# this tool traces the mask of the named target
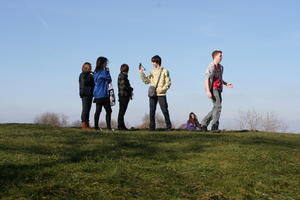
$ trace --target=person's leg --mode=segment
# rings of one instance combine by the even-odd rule
[[[90,116],[90,112],[92,104],[93,97],[92,99],[92,97],[88,97],[87,100],[87,106],[86,119],[87,127],[91,128],[90,127],[90,123],[88,122],[90,122],[89,118]]]
[[[99,129],[99,119],[102,108],[102,104],[100,103],[96,103],[96,109],[94,117],[94,125],[95,129]]]
[[[213,90],[214,96],[216,100],[215,99],[214,105],[214,109],[212,115],[212,130],[218,130],[219,124],[220,114],[221,116],[222,104],[221,106],[222,100],[221,91],[217,90]]]
[[[157,97],[149,97],[150,114],[150,122],[149,129],[151,130],[155,130],[156,126],[155,121],[155,117],[156,107],[158,99]]]
[[[212,97],[213,107],[211,111],[202,119],[201,124],[203,128],[204,126],[204,129],[206,129],[212,119],[214,108],[215,102],[216,100],[212,91]]]
[[[167,129],[171,129],[172,127],[172,126],[169,115],[168,106],[167,100],[166,96],[159,96],[158,99],[159,104],[165,119],[166,127]]]
[[[111,129],[111,115],[112,111],[109,98],[107,98],[104,103],[104,107],[106,111],[106,119],[107,129]]]
[[[83,129],[86,129],[87,127],[87,120],[86,116],[87,110],[87,99],[88,98],[84,97],[80,99],[82,99],[82,105],[81,120],[81,124]]]
[[[119,97],[119,107],[118,122],[118,129],[126,129],[125,122],[124,123],[124,118],[128,105],[129,101],[129,97]]]

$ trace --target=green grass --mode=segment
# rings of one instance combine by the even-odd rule
[[[215,200],[232,199],[281,199],[285,200],[294,199],[300,199],[300,135],[256,132],[242,132],[203,133],[186,131],[158,132],[136,131],[130,132],[99,133],[72,128],[58,128],[40,125],[2,124],[0,128],[0,199],[24,200],[31,199],[99,199],[103,200],[116,199],[211,199]]]

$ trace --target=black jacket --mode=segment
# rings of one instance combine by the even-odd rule
[[[122,97],[131,97],[132,95],[133,88],[132,88],[128,79],[128,75],[121,73],[120,72],[118,79],[118,93],[119,91],[118,95]]]
[[[93,93],[94,87],[95,85],[93,76],[91,72],[82,72],[79,77],[79,94],[81,98],[84,97],[93,97]]]

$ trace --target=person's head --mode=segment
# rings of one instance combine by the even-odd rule
[[[103,70],[107,67],[108,63],[108,59],[105,57],[99,57],[96,62],[96,65],[95,72],[97,72],[101,70]]]
[[[126,74],[128,74],[129,70],[129,66],[126,64],[122,64],[120,68],[120,72]]]
[[[222,51],[218,50],[216,50],[212,52],[212,57],[215,63],[218,64],[221,62],[223,57],[222,56]]]
[[[87,62],[85,62],[82,66],[82,72],[91,72],[92,68],[91,70],[91,63]]]
[[[197,118],[195,114],[192,112],[189,114],[189,120],[195,120]]]
[[[161,57],[157,55],[156,55],[152,57],[151,62],[152,60],[152,65],[156,68],[161,66]]]

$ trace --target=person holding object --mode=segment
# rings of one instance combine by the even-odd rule
[[[82,67],[82,72],[79,77],[79,94],[82,100],[82,106],[81,121],[82,129],[91,129],[89,122],[89,117],[92,103],[93,97],[93,92],[95,84],[94,83],[93,75],[91,71],[92,70],[91,65],[89,62],[85,62]]]
[[[122,64],[120,68],[120,73],[118,79],[118,87],[119,105],[118,124],[118,130],[128,130],[126,126],[125,125],[124,118],[130,99],[132,99],[133,90],[128,79],[129,66],[126,64]]]
[[[223,56],[222,55],[222,51],[216,50],[212,52],[212,54],[213,62],[209,64],[205,74],[205,80],[204,82],[206,94],[207,94],[208,98],[212,99],[213,104],[213,108],[212,109],[203,119],[201,123],[202,124],[201,129],[202,131],[206,132],[207,130],[207,126],[208,126],[211,121],[212,123],[211,131],[219,131],[219,121],[222,108],[222,98],[221,94],[223,90],[223,85],[225,85],[229,88],[233,88],[233,84],[225,82],[223,79],[223,75],[224,67],[220,64],[222,60]]]
[[[109,95],[108,88],[109,85],[112,81],[109,71],[107,67],[108,63],[108,59],[104,57],[99,57],[97,60],[96,64],[96,68],[94,74],[94,78],[95,86],[93,94],[94,94],[94,103],[96,103],[96,109],[94,117],[94,125],[96,130],[99,130],[99,120],[100,114],[102,110],[102,107],[104,107],[106,111],[106,119],[107,129],[111,130],[111,116],[112,110],[111,108]]]
[[[171,81],[170,76],[168,70],[161,66],[161,60],[160,56],[156,55],[157,56],[152,57],[151,61],[154,68],[147,77],[144,72],[145,69],[140,63],[139,70],[142,81],[146,84],[150,84],[150,86],[148,92],[149,99],[150,113],[150,122],[149,129],[150,131],[154,131],[156,127],[155,119],[155,115],[157,103],[159,103],[161,109],[164,116],[167,130],[171,130],[172,126],[170,119],[166,94],[171,85]]]

